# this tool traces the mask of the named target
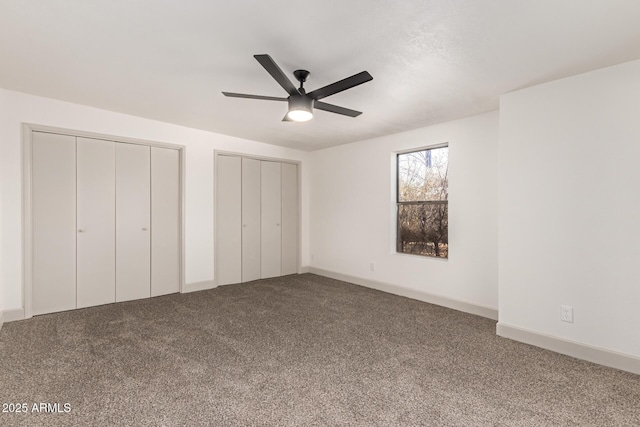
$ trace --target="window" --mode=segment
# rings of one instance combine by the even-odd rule
[[[441,146],[412,152],[397,154],[397,252],[404,253],[444,258],[448,258],[448,146]]]

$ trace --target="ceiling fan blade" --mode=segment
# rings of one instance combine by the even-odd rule
[[[351,117],[356,117],[363,113],[362,112],[326,103],[319,101],[314,101],[314,108],[317,109],[339,114],[344,115]]]
[[[315,90],[307,94],[317,100],[343,91],[372,80],[374,78],[366,71],[362,72],[321,88]]]
[[[225,96],[230,97],[242,98],[255,99],[263,100],[280,101],[287,101],[287,98],[280,97],[264,96],[258,95],[242,94],[238,93],[222,92]]]
[[[284,73],[270,56],[266,54],[259,55],[254,55],[254,57],[266,70],[285,90],[290,95],[300,95],[299,91],[287,77]]]

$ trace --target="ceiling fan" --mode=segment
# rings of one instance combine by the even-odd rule
[[[283,120],[302,122],[310,120],[313,116],[313,108],[356,118],[361,112],[319,101],[321,99],[367,82],[374,79],[368,72],[364,71],[339,81],[307,93],[303,86],[310,72],[306,70],[297,70],[292,74],[300,83],[300,87],[296,88],[270,56],[266,54],[254,55],[254,57],[266,70],[285,90],[290,95],[286,97],[278,97],[222,92],[225,96],[231,97],[288,102],[288,111]]]

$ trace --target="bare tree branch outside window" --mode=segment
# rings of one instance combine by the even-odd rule
[[[398,182],[397,207],[397,252],[444,258],[448,258],[448,147],[439,147],[407,153],[397,154],[397,178]]]

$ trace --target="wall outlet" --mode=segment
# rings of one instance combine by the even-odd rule
[[[561,305],[561,321],[571,323],[573,323],[573,307],[564,305]]]
[[[370,263],[370,271],[375,271],[374,268],[374,263],[372,263],[374,262]]]

